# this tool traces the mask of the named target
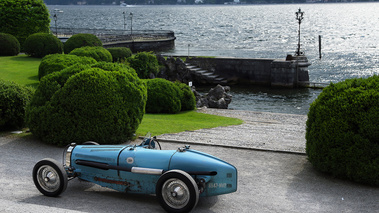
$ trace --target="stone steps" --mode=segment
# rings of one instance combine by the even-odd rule
[[[227,80],[215,74],[211,71],[203,69],[199,67],[189,63],[185,63],[187,69],[192,73],[198,77],[201,78],[204,83],[213,84],[227,84]]]

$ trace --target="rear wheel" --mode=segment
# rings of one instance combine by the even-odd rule
[[[183,171],[179,170],[172,170],[163,174],[158,181],[156,188],[156,194],[161,206],[168,212],[188,212],[192,210],[197,204],[199,197],[199,191],[196,183],[192,177],[187,173]]]
[[[68,179],[67,174],[63,166],[59,164],[56,160],[47,158],[40,161],[34,166],[33,171],[33,179],[34,183],[39,191],[46,196],[55,197],[59,195],[65,191],[67,187]]]

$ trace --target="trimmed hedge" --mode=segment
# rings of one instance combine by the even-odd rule
[[[315,168],[323,172],[329,173],[337,177],[347,178],[354,181],[379,186],[379,76],[376,75],[366,79],[351,79],[335,84],[331,83],[328,87],[325,88],[315,101],[311,104],[306,125],[306,151],[309,160]]]
[[[194,110],[196,107],[196,98],[190,87],[186,84],[176,81],[175,84],[180,90],[181,109],[181,111],[183,111]]]
[[[20,44],[16,37],[13,36],[13,35],[5,33],[0,33],[0,56],[14,56],[19,54],[20,50]]]
[[[20,85],[13,82],[4,81],[0,79],[0,130],[16,129],[24,127],[24,123],[25,109],[33,95],[33,91],[31,88]]]
[[[82,143],[86,141],[95,141],[101,144],[111,144],[122,143],[132,138],[142,120],[145,110],[147,95],[145,83],[138,78],[134,70],[126,66],[119,64],[111,64],[102,62],[94,65],[85,65],[77,64],[58,72],[54,73],[42,78],[39,86],[26,112],[27,123],[32,133],[44,142],[59,145],[65,145],[72,142]],[[108,69],[113,69],[110,71],[105,71]]]
[[[61,72],[55,72],[45,76],[45,77],[41,79],[37,89],[33,98],[30,104],[33,106],[43,106],[47,103],[46,102],[50,101],[55,92],[62,88],[66,82],[71,76],[76,74],[80,72],[91,68],[92,67],[88,64],[81,64],[77,63],[60,71]]]
[[[69,53],[74,49],[86,46],[98,46],[102,47],[103,46],[101,40],[94,35],[92,34],[77,34],[75,35],[74,35],[67,40],[64,45],[64,53],[68,54]]]
[[[146,79],[147,87],[147,95],[148,97],[146,105],[146,113],[178,113],[181,109],[180,93],[181,93],[180,89],[173,83],[167,80],[159,78],[153,79]]]
[[[42,58],[43,57],[50,54],[54,54],[56,53],[61,54],[63,51],[63,43],[55,36],[51,34],[47,33],[37,33],[30,35],[25,41],[24,46],[24,50],[26,54],[32,57]]]
[[[40,80],[43,76],[60,71],[68,67],[78,63],[83,64],[95,64],[96,60],[92,58],[88,57],[83,57],[74,55],[60,54],[51,54],[53,55],[48,55],[43,58],[39,66],[39,71],[38,76]]]
[[[132,52],[129,48],[123,47],[115,47],[111,48],[107,48],[107,50],[111,53],[113,60],[113,62],[122,62],[126,60],[126,58],[128,58],[132,56]]]
[[[110,52],[106,49],[102,47],[94,47],[84,46],[86,47],[77,48],[72,51],[69,53],[70,55],[85,56],[90,57],[94,59],[99,62],[101,61],[108,62],[112,62],[112,56]]]
[[[128,58],[127,58],[126,62],[129,63],[130,66],[135,69],[137,73],[140,78],[145,79],[153,78],[158,75],[159,70],[159,66],[158,61],[156,57],[153,53],[149,52],[140,52]]]

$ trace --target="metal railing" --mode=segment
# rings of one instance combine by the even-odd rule
[[[103,43],[108,43],[124,41],[146,41],[171,39],[175,39],[174,31],[164,30],[132,30],[134,31],[111,29],[96,29],[74,28],[59,28],[51,27],[51,32],[56,35],[60,38],[68,38],[75,34],[84,33],[96,35]]]

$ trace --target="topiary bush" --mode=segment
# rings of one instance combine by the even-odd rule
[[[129,65],[136,70],[137,73],[140,78],[145,79],[153,78],[158,74],[159,70],[159,66],[158,61],[156,57],[153,53],[149,52],[140,52],[130,57],[126,60]]]
[[[33,95],[33,91],[31,88],[20,85],[13,82],[4,81],[0,79],[0,130],[16,129],[24,127],[24,123],[25,109]]]
[[[39,69],[38,76],[40,80],[42,77],[51,73],[60,71],[68,67],[78,63],[83,64],[95,64],[96,60],[92,58],[73,55],[61,54],[51,54],[53,55],[48,55],[43,58],[39,66]]]
[[[20,44],[18,40],[13,35],[5,33],[0,33],[0,56],[14,56],[19,54],[20,50]]]
[[[38,87],[32,100],[31,101],[31,105],[34,106],[43,106],[50,100],[57,90],[61,89],[69,78],[73,75],[74,75],[80,72],[91,68],[92,67],[88,64],[81,64],[77,63],[60,71],[61,72],[55,72],[48,75],[47,75],[40,80]]]
[[[179,89],[180,93],[181,107],[181,111],[194,110],[196,106],[196,98],[190,87],[186,84],[176,81],[175,84]]]
[[[111,62],[113,61],[111,53],[106,49],[102,47],[91,47],[87,46],[85,47],[77,48],[72,51],[69,53],[70,55],[85,56],[90,57],[94,59],[99,62],[102,61],[107,62]]]
[[[115,47],[111,48],[106,49],[111,53],[113,60],[113,62],[122,62],[126,60],[126,58],[128,58],[132,56],[132,52],[129,48],[123,47]]]
[[[74,49],[86,46],[98,46],[102,47],[103,46],[101,40],[94,35],[92,34],[77,34],[75,35],[74,35],[67,40],[64,45],[64,51],[66,54],[70,53]]]
[[[181,110],[180,91],[178,87],[173,83],[167,80],[159,78],[153,79],[146,79],[147,87],[147,95],[148,97],[146,105],[146,113],[176,113]]]
[[[311,105],[308,115],[308,119],[306,123],[306,151],[309,160],[315,168],[323,172],[326,172],[338,177],[347,178],[354,181],[379,186],[379,76],[376,75],[366,79],[351,79],[335,84],[331,83],[328,87],[326,87],[318,97]]]
[[[21,45],[21,50],[25,40],[28,36],[32,34],[41,32],[46,33],[50,33],[50,21],[48,9],[43,1],[44,0],[0,0],[0,32],[12,34],[14,36],[15,36]]]
[[[132,138],[143,118],[147,96],[146,85],[137,76],[134,70],[124,65],[118,64],[111,64],[102,62],[94,65],[86,65],[76,64],[59,72],[53,73],[42,78],[39,86],[26,112],[26,117],[28,126],[33,134],[45,142],[57,145],[65,145],[72,142],[82,143],[86,141],[94,141],[104,144],[111,144],[122,143]],[[107,69],[113,69],[108,72]]]
[[[28,55],[32,57],[42,58],[43,57],[50,54],[54,54],[56,53],[61,54],[63,51],[63,43],[55,36],[51,34],[47,33],[36,33],[31,35],[25,40],[24,45],[24,52]]]

